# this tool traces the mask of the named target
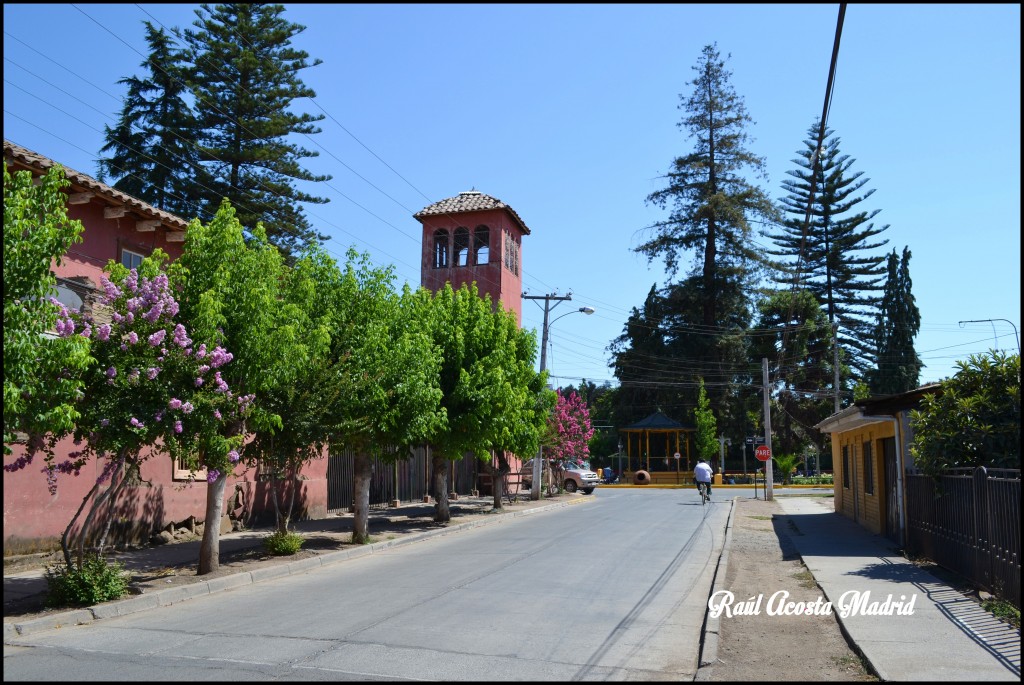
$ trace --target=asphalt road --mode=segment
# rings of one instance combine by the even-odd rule
[[[724,498],[702,508],[695,490],[598,490],[587,502],[434,538],[319,569],[91,625],[71,626],[30,636],[23,647],[4,647],[4,680],[148,681],[167,680],[550,680],[692,680],[697,668],[702,624],[730,506]]]

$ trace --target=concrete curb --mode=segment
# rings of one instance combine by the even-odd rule
[[[20,637],[67,626],[82,625],[109,618],[128,615],[247,585],[305,572],[321,567],[431,538],[500,522],[504,520],[596,500],[592,498],[577,498],[566,502],[558,502],[523,511],[502,513],[489,517],[463,523],[441,529],[421,532],[348,550],[340,550],[290,563],[215,578],[208,581],[194,583],[80,609],[70,610],[23,622],[4,622],[4,639]]]
[[[718,659],[718,653],[720,629],[720,616],[710,616],[705,605],[705,624],[702,636],[702,644],[697,668],[703,668],[715,664]],[[721,554],[717,563],[710,596],[724,587],[733,530],[734,516],[736,509],[736,499],[733,499],[726,527],[726,532]]]

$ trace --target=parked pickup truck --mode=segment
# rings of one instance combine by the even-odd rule
[[[562,484],[565,490],[571,493],[579,490],[586,494],[591,494],[600,483],[598,475],[587,466],[581,466],[571,463],[566,463],[564,467]],[[524,462],[521,472],[523,486],[526,490],[531,488],[533,475],[533,459]]]

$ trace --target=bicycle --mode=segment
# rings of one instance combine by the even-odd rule
[[[709,500],[710,502],[710,497],[707,492],[708,483],[703,482],[698,482],[698,490],[701,497],[702,505],[703,507]]]

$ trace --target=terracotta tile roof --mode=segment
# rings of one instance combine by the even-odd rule
[[[525,234],[529,235],[530,231],[516,211],[500,200],[491,196],[473,190],[461,192],[457,196],[445,199],[428,206],[413,215],[417,219],[428,216],[445,215],[497,209],[504,209],[512,216]]]
[[[159,209],[147,203],[97,180],[87,175],[63,165],[66,177],[72,184],[70,190],[75,192],[90,191],[94,192],[98,198],[106,201],[109,206],[125,206],[143,218],[159,220],[169,230],[185,230],[188,225],[187,221],[175,215]],[[14,164],[44,173],[57,162],[4,139],[4,157],[11,168]]]

